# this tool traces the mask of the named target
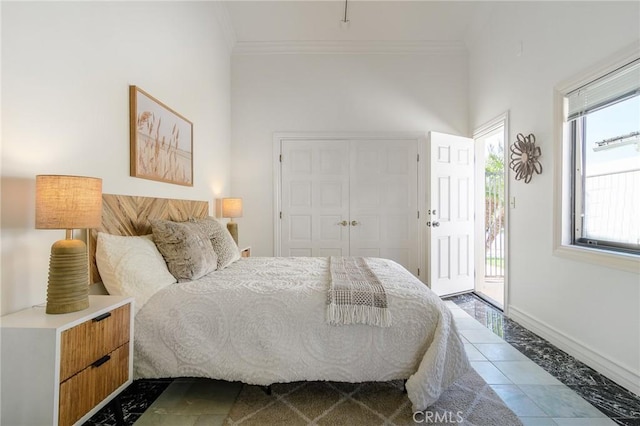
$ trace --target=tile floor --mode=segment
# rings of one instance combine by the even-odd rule
[[[596,426],[613,425],[640,426],[640,397],[625,390],[506,317],[499,311],[475,296],[464,295],[451,298],[445,302],[452,312],[464,342],[467,353],[473,367],[527,426]],[[131,403],[130,409],[123,401],[126,424],[139,426],[156,425],[222,425],[241,387],[239,383],[198,379],[178,379],[171,382],[152,382],[155,390],[167,388],[151,405]],[[108,410],[103,410],[85,425],[102,425],[113,424]]]
[[[217,426],[223,424],[242,386],[242,383],[202,379],[176,379],[167,389],[134,424],[138,426],[157,426],[161,425],[180,426]]]
[[[525,426],[542,425],[574,425],[595,426],[616,425],[616,423],[573,391],[486,327],[452,301],[445,301],[455,318],[472,366],[505,402],[508,407],[520,418]]]
[[[601,374],[554,346],[542,338],[508,318],[499,310],[472,294],[465,294],[450,298],[447,302],[453,302],[489,330],[500,337],[517,351],[523,355],[603,413],[616,424],[627,426],[640,426],[640,397],[623,388]],[[560,419],[553,423],[546,421],[540,424],[574,424],[588,426],[594,424],[601,424],[599,420],[580,420]],[[536,388],[526,387],[522,389],[530,395],[536,392]]]

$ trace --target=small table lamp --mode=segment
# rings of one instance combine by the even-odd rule
[[[66,239],[55,242],[51,247],[46,310],[46,314],[59,314],[79,311],[89,307],[88,291],[89,287],[88,268],[88,258],[86,244],[80,240],[72,239],[72,229],[93,228],[100,226],[102,209],[102,180],[98,178],[60,175],[37,175],[36,180],[36,229],[66,229]]]
[[[230,218],[230,220],[227,224],[227,227],[237,245],[238,243],[238,236],[237,223],[233,221],[233,217],[234,218],[242,217],[242,198],[222,198],[222,217],[226,218]]]

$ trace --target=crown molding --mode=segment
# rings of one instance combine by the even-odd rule
[[[468,51],[463,41],[274,41],[252,42],[236,41],[232,53],[234,55],[263,55],[286,54],[410,54],[441,55],[462,54]]]
[[[225,41],[229,52],[232,53],[234,50],[237,43],[237,37],[232,23],[231,16],[225,3],[220,1],[216,1],[212,3],[216,11],[216,17],[223,35]]]

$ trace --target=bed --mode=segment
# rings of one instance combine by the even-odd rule
[[[399,264],[387,259],[367,258],[362,260],[384,286],[391,322],[388,326],[360,324],[334,325],[327,322],[327,292],[332,275],[330,258],[312,257],[290,258],[250,257],[236,259],[222,269],[213,271],[193,280],[156,286],[154,282],[129,291],[136,293],[136,311],[134,333],[134,373],[137,378],[204,377],[266,386],[274,383],[313,380],[356,382],[406,379],[406,389],[415,411],[428,409],[452,383],[469,369],[469,363],[450,311],[436,295]],[[96,266],[96,247],[99,234],[121,236],[143,236],[151,233],[150,222],[158,218],[182,223],[192,218],[205,218],[209,212],[207,202],[124,196],[104,194],[103,199],[103,225],[91,233],[91,274],[94,282],[101,281],[100,272]],[[123,256],[133,264],[145,265],[136,275],[158,272],[159,267],[149,267],[153,262],[141,258],[136,250]],[[151,250],[153,244],[141,238],[135,241]]]

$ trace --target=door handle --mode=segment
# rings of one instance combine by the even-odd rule
[[[433,223],[432,221],[432,226],[435,227],[439,227],[440,223],[438,221],[434,221]]]
[[[354,226],[360,225],[359,224],[359,222],[355,220],[353,220],[352,222],[351,220],[351,225]]]
[[[349,224],[349,222],[345,220],[342,221],[337,224],[343,226],[348,226]]]

